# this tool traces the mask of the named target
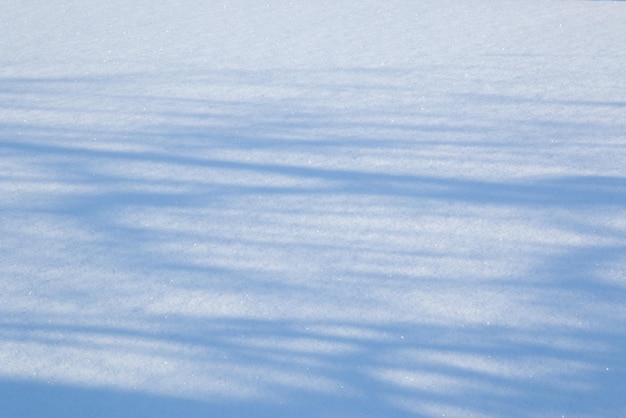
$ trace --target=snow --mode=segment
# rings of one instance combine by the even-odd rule
[[[569,417],[626,416],[626,105],[624,1],[526,1],[319,2],[85,1],[61,5],[52,2],[7,0],[0,7],[0,327],[0,417],[348,416]]]

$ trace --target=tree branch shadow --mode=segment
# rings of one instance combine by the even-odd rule
[[[427,114],[438,122],[416,121],[389,97],[403,93],[375,72],[341,68],[322,75],[305,71],[288,75],[289,81],[303,80],[295,93],[270,74],[250,72],[197,75],[190,84],[205,93],[213,86],[202,85],[212,77],[227,85],[227,100],[142,93],[128,101],[150,105],[143,123],[125,122],[109,127],[86,121],[69,126],[34,113],[55,111],[54,99],[32,111],[37,123],[0,121],[0,159],[13,169],[1,174],[0,216],[7,252],[1,257],[7,276],[0,350],[9,363],[0,369],[0,415],[17,416],[243,416],[430,416],[441,413],[528,416],[574,411],[591,416],[601,411],[626,412],[621,399],[625,330],[601,312],[619,316],[626,289],[619,277],[626,233],[617,221],[596,225],[600,213],[621,213],[626,205],[626,177],[612,174],[566,174],[535,178],[481,178],[418,170],[429,158],[421,155],[413,165],[375,167],[348,157],[368,149],[367,158],[392,146],[404,151],[422,147],[435,150],[441,144],[472,150],[482,147],[479,136],[504,130],[506,122],[489,121],[493,126],[455,122],[455,111]],[[470,229],[484,218],[475,213],[495,209],[523,219],[583,237],[596,227],[595,238],[614,244],[571,244],[525,237],[526,244],[554,250],[556,255],[527,249],[527,269],[490,275],[476,267],[478,257],[498,262],[493,254],[461,249],[420,244],[431,237],[452,242],[455,234],[483,241],[490,228]],[[66,97],[59,108],[81,117],[104,109],[126,121],[134,114],[114,109],[131,85],[108,94],[108,80],[86,80],[98,97],[77,102],[104,103],[84,113]],[[70,79],[32,80],[4,80],[2,94],[20,94],[15,86],[27,84],[31,93],[61,97]],[[492,309],[504,317],[520,316],[518,322],[483,323],[484,295],[493,295],[506,306]],[[337,110],[327,99],[339,86],[326,77],[344,79],[339,85],[355,107]],[[578,106],[620,109],[624,103],[551,101],[543,106]],[[287,90],[268,100],[244,87],[269,85]],[[548,123],[552,134],[577,132],[586,123]],[[527,98],[471,97],[467,101],[515,105]],[[617,122],[610,126],[588,124],[577,141],[599,128],[613,136],[621,126]],[[587,318],[586,328],[565,317],[574,310]],[[524,144],[490,144],[513,153],[524,149]],[[574,222],[576,211],[595,215],[588,221]],[[595,303],[573,309],[567,302],[580,304],[590,294]],[[438,223],[430,230],[417,227],[435,218]],[[29,106],[2,106],[18,114]],[[599,271],[596,264],[611,265],[613,270]],[[469,231],[455,231],[452,221]],[[19,362],[34,355],[33,364]],[[15,242],[29,242],[25,251]],[[607,328],[593,327],[606,320]],[[309,104],[308,92],[317,92]]]

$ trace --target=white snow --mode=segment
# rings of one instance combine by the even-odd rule
[[[0,10],[0,417],[353,416],[566,417],[626,416],[626,47],[626,2],[589,0],[324,2],[286,1],[86,1],[68,3],[6,0]]]

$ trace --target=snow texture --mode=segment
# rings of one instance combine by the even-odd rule
[[[65,1],[5,0],[0,9],[0,417],[245,417],[420,417],[625,417],[626,407],[626,2],[600,1],[267,1]]]

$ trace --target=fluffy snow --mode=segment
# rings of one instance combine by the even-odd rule
[[[60,2],[6,0],[0,10],[0,417],[281,416],[626,417],[626,50],[626,2],[565,0],[543,1],[268,1],[100,1]]]

